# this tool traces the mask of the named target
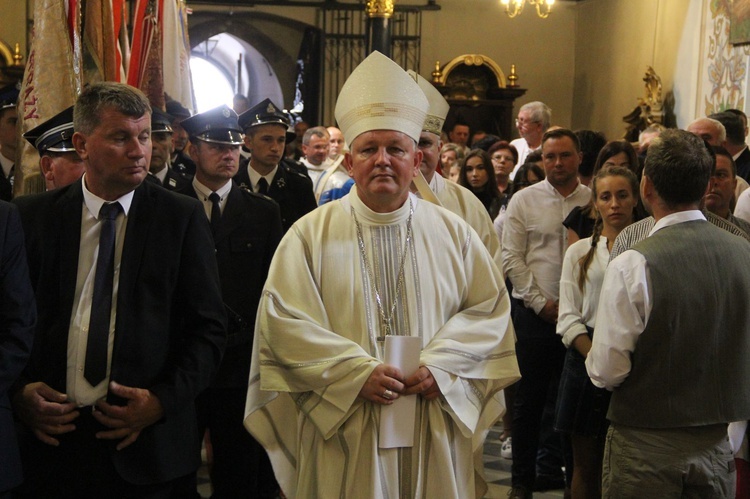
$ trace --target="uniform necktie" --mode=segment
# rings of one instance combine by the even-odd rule
[[[211,201],[212,205],[210,220],[212,231],[215,237],[218,230],[221,218],[220,197],[216,192],[212,192],[209,196],[209,200]]]
[[[268,191],[268,184],[267,180],[263,177],[261,177],[257,184],[258,186],[258,193],[265,195],[267,195]]]
[[[110,327],[114,270],[116,230],[116,219],[121,209],[120,203],[116,202],[102,205],[100,212],[101,230],[99,240],[99,246],[91,307],[84,373],[85,379],[93,386],[97,386],[106,376],[108,342]]]

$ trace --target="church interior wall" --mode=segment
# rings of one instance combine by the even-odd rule
[[[528,92],[516,101],[516,107],[534,100],[544,100],[553,110],[553,122],[563,126],[601,130],[611,138],[620,137],[624,131],[622,117],[633,110],[644,93],[643,77],[648,66],[652,66],[662,80],[663,94],[671,113],[668,124],[684,127],[695,117],[728,107],[745,108],[750,48],[728,44],[730,0],[585,0],[578,2],[557,2],[549,18],[540,20],[530,6],[516,19],[509,19],[496,0],[440,0],[441,11],[423,11],[420,74],[429,78],[437,60],[443,65],[455,57],[469,52],[489,55],[508,75],[511,63],[516,65],[520,86]],[[280,70],[272,59],[282,59],[291,64],[296,60],[300,31],[291,24],[319,25],[319,13],[313,8],[266,7],[242,8],[242,12],[258,12],[253,26],[264,39],[274,40],[276,53],[266,54],[264,49],[254,44],[273,65],[282,85],[285,101],[291,100],[294,69]],[[10,47],[19,42],[22,54],[26,55],[26,13],[32,11],[32,1],[0,0],[0,40]],[[269,14],[289,19],[287,24],[276,22]]]

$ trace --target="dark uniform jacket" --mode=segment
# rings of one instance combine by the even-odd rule
[[[177,191],[189,186],[192,180],[192,177],[184,173],[175,171],[168,167],[163,185],[156,176],[149,173],[146,178],[146,180],[163,187],[168,190]]]
[[[306,175],[295,171],[282,161],[279,166],[273,180],[269,186],[268,196],[279,204],[284,233],[300,218],[317,207],[311,179]],[[244,161],[234,178],[236,184],[252,190],[248,172],[248,162]]]
[[[229,320],[227,349],[213,386],[247,386],[252,348],[255,318],[257,309],[273,255],[282,236],[281,218],[278,204],[268,197],[253,193],[232,184],[223,212],[215,240],[216,255],[223,297]],[[191,183],[177,192],[195,198],[199,198]]]
[[[193,160],[186,155],[183,151],[178,151],[175,155],[171,162],[171,168],[177,172],[186,174],[190,176],[195,176],[196,166]]]

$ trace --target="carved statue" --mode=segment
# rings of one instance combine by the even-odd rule
[[[643,80],[645,83],[645,98],[638,98],[638,106],[629,114],[623,117],[623,121],[627,124],[626,131],[623,138],[632,142],[637,142],[639,132],[651,125],[656,124],[663,124],[664,115],[661,78],[656,73],[652,67],[648,66]]]

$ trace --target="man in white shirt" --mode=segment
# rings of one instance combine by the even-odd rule
[[[330,137],[326,128],[321,126],[317,126],[308,129],[305,133],[302,140],[302,149],[305,156],[299,161],[304,164],[311,179],[314,186],[320,176],[332,163],[328,156]]]
[[[536,478],[535,466],[542,416],[549,389],[556,391],[566,351],[555,332],[558,308],[559,284],[564,253],[567,246],[567,232],[561,223],[574,207],[586,205],[592,192],[578,181],[577,172],[582,157],[578,140],[574,133],[565,129],[556,129],[545,134],[541,144],[546,179],[515,194],[509,204],[503,233],[502,250],[504,271],[512,283],[515,308],[513,318],[518,340],[516,346],[522,378],[517,387],[512,430],[513,465],[512,469],[513,497],[523,498],[529,497]]]
[[[727,422],[750,419],[750,397],[748,393],[750,342],[750,317],[742,312],[750,301],[750,243],[707,223],[699,208],[711,175],[713,160],[700,139],[681,130],[666,130],[649,147],[641,187],[641,198],[656,222],[648,237],[610,262],[604,277],[592,348],[585,363],[593,384],[613,391],[608,417],[611,422],[606,444],[603,483],[603,497],[734,497],[735,479],[733,455],[727,436]]]
[[[518,168],[524,163],[526,158],[529,153],[540,148],[544,134],[549,129],[551,122],[551,109],[544,102],[535,101],[523,105],[520,109],[515,123],[521,137],[510,142],[518,152],[518,161],[514,169],[511,173],[510,178],[513,179]]]
[[[38,316],[31,360],[14,390],[13,406],[21,422],[26,496],[66,498],[115,497],[169,497],[184,476],[196,470],[200,461],[194,398],[208,386],[218,366],[226,341],[226,320],[209,224],[200,203],[145,182],[151,153],[151,107],[142,91],[120,83],[102,82],[86,86],[75,104],[73,145],[87,167],[82,179],[62,188],[16,199],[25,229],[30,271],[37,298]]]

